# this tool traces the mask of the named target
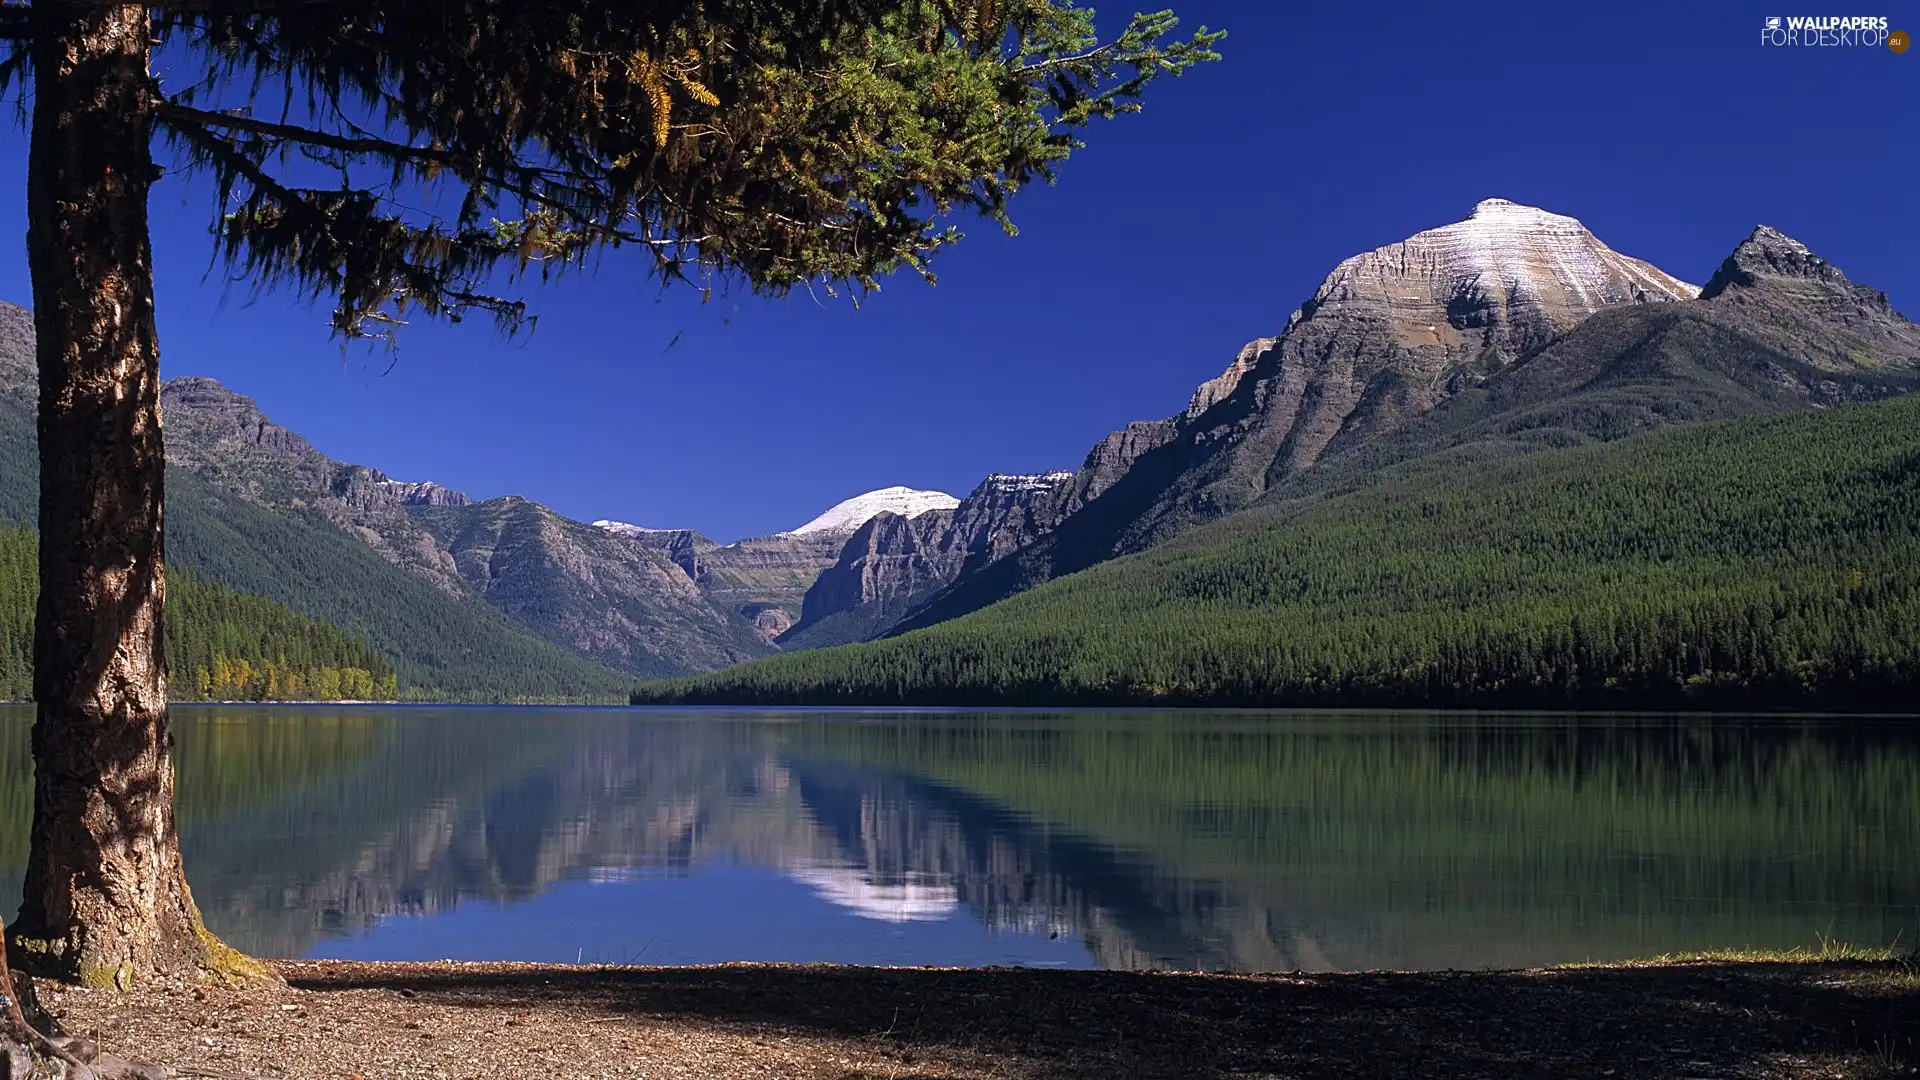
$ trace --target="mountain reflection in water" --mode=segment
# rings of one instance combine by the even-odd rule
[[[1720,947],[1809,945],[1822,935],[1868,945],[1915,939],[1920,883],[1920,731],[1905,722],[1370,715],[1119,713],[1047,714],[659,711],[510,708],[178,707],[182,843],[194,892],[215,932],[256,955],[407,956],[428,947],[479,957],[685,962],[768,958],[957,963],[1009,962],[1232,970],[1514,966]],[[32,798],[26,709],[0,712],[0,887],[16,898]]]

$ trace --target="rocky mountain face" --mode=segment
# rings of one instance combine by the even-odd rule
[[[185,377],[162,384],[161,401],[169,465],[194,472],[218,488],[260,505],[307,509],[375,549],[384,558],[454,595],[463,591],[453,560],[408,516],[409,493],[439,485],[396,483],[377,469],[336,462],[312,447],[305,438],[270,421],[253,401],[206,377]]]
[[[781,638],[785,648],[814,648],[862,640],[873,636],[913,610],[919,603],[954,579],[965,560],[966,552],[955,544],[951,510],[940,510],[909,518],[889,513],[870,519],[844,544],[835,563],[823,570],[806,594],[801,620]]]
[[[1615,253],[1574,219],[1494,198],[1480,203],[1466,219],[1345,260],[1332,271],[1276,338],[1249,344],[1221,376],[1201,386],[1185,411],[1174,417],[1162,468],[1176,466],[1167,489],[1122,545],[1135,550],[1182,528],[1190,518],[1208,518],[1235,509],[1332,454],[1396,429],[1609,307],[1691,300],[1699,290],[1641,261]]]
[[[847,537],[837,532],[783,533],[722,545],[692,530],[640,529],[615,522],[595,522],[601,527],[624,533],[635,542],[666,554],[718,608],[735,613],[754,625],[769,642],[779,637],[800,619],[804,597],[823,569],[834,564]]]
[[[1076,475],[1071,471],[1059,470],[1030,475],[990,474],[952,512],[950,546],[966,551],[969,561],[989,562],[1022,547],[1059,523],[1075,493]]]
[[[1701,293],[1702,306],[1715,322],[1831,375],[1795,384],[1809,397],[1820,401],[1851,381],[1873,395],[1875,385],[1912,368],[1920,350],[1915,324],[1895,311],[1886,292],[1849,281],[1843,272],[1792,238],[1762,225],[1727,258]],[[1858,397],[1859,389],[1843,396]]]
[[[388,480],[383,482],[403,506],[468,506],[471,501],[465,494],[448,488],[431,481],[405,482]]]
[[[692,579],[663,552],[620,534],[567,519],[544,506],[514,495],[483,502],[416,506],[415,519],[451,557],[464,584],[487,603],[542,635],[606,666],[645,678],[713,669],[774,652],[767,638],[742,620],[718,611]]]
[[[515,496],[481,503],[436,483],[395,481],[377,469],[334,461],[264,415],[254,401],[207,378],[172,379],[161,390],[169,463],[250,502],[317,515],[401,568],[451,594],[478,598],[544,638],[595,662],[635,676],[652,677],[709,670],[774,651],[768,636],[708,601],[669,558],[647,545],[561,517],[542,505]]]
[[[1883,292],[1858,286],[1797,242],[1763,226],[1736,250],[1703,290],[1611,250],[1573,219],[1490,199],[1465,220],[1341,262],[1275,338],[1253,342],[1177,416],[1116,431],[1090,453],[1061,522],[1022,550],[973,569],[895,628],[909,629],[963,614],[1051,578],[1160,543],[1201,522],[1440,451],[1502,453],[1633,433],[1660,425],[1871,398],[1912,388],[1920,362],[1913,324],[1893,311]]]
[[[846,541],[833,564],[822,571],[806,594],[801,620],[779,640],[783,648],[813,648],[870,638],[900,620],[971,567],[982,566],[1037,539],[1058,521],[1073,490],[1074,473],[1060,471],[1034,475],[991,475],[954,508],[929,511],[910,517],[886,512],[870,519]]]
[[[442,565],[432,551],[412,559],[369,526],[398,527],[393,500],[408,493],[381,493],[381,474],[331,463],[297,436],[270,423],[247,401],[206,380],[173,386],[168,402],[167,551],[170,564],[208,581],[275,600],[291,609],[363,636],[393,662],[405,692],[483,701],[522,696],[615,699],[632,681],[543,638],[478,599],[455,578],[417,569]],[[36,387],[31,316],[19,308],[0,303],[0,522],[33,527],[37,512]],[[231,447],[236,459],[222,459],[217,446]]]
[[[802,620],[806,596],[823,572],[844,558],[843,548],[877,518],[932,522],[961,503],[947,493],[896,486],[871,491],[846,499],[792,531],[721,544],[693,530],[645,528],[607,519],[593,523],[598,527],[624,536],[668,556],[718,609],[734,613],[754,625],[768,643],[781,639]],[[887,609],[895,617],[905,612]]]
[[[707,554],[704,589],[715,604],[736,612],[759,627],[771,639],[779,639],[800,619],[806,595],[824,569],[834,564],[847,540],[839,534],[809,533],[750,538],[716,548]]]

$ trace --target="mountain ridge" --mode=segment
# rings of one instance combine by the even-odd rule
[[[334,460],[265,415],[254,400],[203,376],[170,380],[161,388],[177,523],[171,549],[222,584],[257,592],[389,643],[397,623],[366,610],[317,609],[315,573],[261,544],[312,546],[321,528],[437,592],[449,613],[474,603],[504,617],[481,633],[516,657],[536,654],[505,640],[522,629],[595,670],[566,667],[574,684],[689,675],[756,658],[907,632],[973,611],[1056,577],[1162,544],[1210,522],[1243,513],[1258,520],[1410,470],[1459,467],[1544,448],[1615,439],[1672,424],[1865,401],[1920,387],[1920,335],[1881,291],[1857,284],[1801,242],[1761,225],[1698,287],[1608,247],[1574,218],[1491,198],[1465,218],[1341,260],[1275,336],[1253,339],[1169,417],[1126,424],[1092,446],[1076,471],[989,475],[964,498],[896,485],[847,498],[792,531],[720,544],[692,529],[651,529],[605,518],[584,525],[518,495],[478,501],[434,481],[397,481],[376,468]],[[0,456],[25,461],[33,446],[31,316],[0,304]],[[0,509],[31,517],[32,471],[19,467],[0,477]],[[413,675],[454,659],[443,651],[430,660],[396,655],[397,668]],[[365,565],[341,549],[327,566]]]
[[[784,706],[1330,707],[1906,711],[1920,682],[1920,576],[1920,394],[1870,402],[1644,430],[1626,438],[1389,473],[1376,482],[1220,519],[1146,551],[1105,562],[952,621],[846,648],[790,654],[691,679],[641,686],[634,703]]]
[[[1636,295],[1643,274],[1623,271],[1611,301],[1574,322],[1571,309],[1527,303],[1457,307],[1431,280],[1424,286],[1427,308],[1403,308],[1353,292],[1353,283],[1423,262],[1395,244],[1343,261],[1276,338],[1260,339],[1243,349],[1223,376],[1202,386],[1187,410],[1163,421],[1136,422],[1095,446],[1075,483],[1084,492],[1051,529],[1012,555],[975,567],[888,631],[902,633],[974,611],[1047,580],[1159,544],[1203,523],[1346,476],[1479,439],[1493,453],[1621,436],[1647,427],[1876,397],[1912,389],[1920,368],[1920,334],[1879,291],[1855,285],[1797,241],[1762,226],[1730,255],[1707,287],[1682,300],[1679,280],[1666,300]],[[1469,357],[1434,344],[1408,349],[1386,330],[1454,317],[1487,347]],[[1338,398],[1347,412],[1302,427],[1302,410],[1313,413]],[[1339,393],[1312,390],[1313,379],[1345,381]],[[1358,310],[1350,319],[1328,306],[1329,297]],[[1569,291],[1581,304],[1603,296],[1588,282],[1585,296]],[[1363,383],[1350,377],[1356,364],[1373,372]],[[1517,354],[1499,343],[1538,342]],[[1510,327],[1515,311],[1534,326]],[[1314,328],[1333,310],[1337,326]]]

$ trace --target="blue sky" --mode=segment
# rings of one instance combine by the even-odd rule
[[[856,310],[843,299],[662,296],[636,265],[609,258],[598,274],[525,290],[541,321],[533,336],[506,342],[484,325],[408,328],[397,356],[341,347],[327,338],[324,312],[226,280],[209,258],[206,192],[163,181],[152,198],[164,373],[211,375],[244,393],[331,456],[488,496],[522,493],[573,517],[699,529],[723,540],[794,527],[842,497],[894,483],[966,493],[986,472],[1074,468],[1097,438],[1128,421],[1170,415],[1249,338],[1274,333],[1338,259],[1462,217],[1482,198],[1502,197],[1579,217],[1610,246],[1698,283],[1761,221],[1794,235],[1911,314],[1919,313],[1920,50],[1769,48],[1760,44],[1764,17],[1836,13],[1746,4],[1281,4],[1266,0],[1171,0],[1187,24],[1228,28],[1224,60],[1157,89],[1143,114],[1096,127],[1055,188],[1028,191],[1014,204],[1020,237],[963,220],[969,238],[937,264],[938,287],[899,277]],[[25,305],[24,133],[9,127],[0,139],[0,264],[0,298]],[[1920,0],[1854,9],[1920,33]]]

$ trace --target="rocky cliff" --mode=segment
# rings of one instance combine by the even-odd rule
[[[461,593],[460,579],[451,559],[408,515],[407,506],[417,498],[466,499],[435,484],[396,483],[377,469],[334,461],[311,446],[305,438],[270,421],[252,400],[209,378],[187,376],[163,384],[161,399],[169,465],[194,472],[224,490],[261,505],[311,511],[373,548],[384,558],[450,593]]]
[[[1037,539],[1058,521],[1073,491],[1074,473],[1059,471],[1032,475],[990,475],[953,509],[926,511],[910,517],[885,512],[869,520],[845,542],[833,564],[823,570],[806,594],[801,620],[779,640],[783,648],[812,648],[867,639],[886,629],[972,567],[984,565]]]
[[[805,597],[824,571],[846,557],[843,551],[878,518],[923,522],[917,528],[925,532],[937,520],[944,520],[961,501],[946,493],[896,486],[870,491],[842,501],[794,530],[722,545],[693,530],[645,528],[611,520],[595,521],[595,525],[667,555],[720,610],[733,612],[754,625],[769,643],[781,638],[804,619]],[[896,619],[905,609],[886,609]]]
[[[1217,517],[1311,467],[1324,456],[1392,431],[1609,307],[1691,300],[1699,289],[1636,259],[1615,253],[1574,219],[1495,198],[1480,203],[1466,219],[1342,261],[1273,339],[1253,342],[1222,375],[1199,388],[1187,409],[1173,419],[1180,474],[1128,544],[1136,548],[1177,531],[1192,518]]]
[[[715,606],[682,568],[661,551],[626,536],[568,519],[537,503],[514,495],[479,503],[414,507],[414,517],[451,557],[463,583],[486,602],[547,638],[599,663],[643,678],[710,670],[775,651],[766,637],[742,620]]]
[[[162,395],[169,463],[253,503],[317,516],[410,573],[453,595],[477,598],[554,644],[621,672],[646,677],[706,671],[773,651],[769,638],[705,598],[671,560],[645,545],[562,517],[537,503],[514,496],[475,504],[467,496],[436,483],[395,481],[376,468],[334,461],[264,415],[254,401],[206,378],[181,378],[165,384]]]
[[[1894,312],[1883,293],[1855,285],[1800,244],[1763,227],[1737,249],[1703,291],[1610,249],[1572,219],[1491,199],[1464,221],[1341,262],[1275,338],[1255,341],[1172,418],[1118,431],[1089,453],[1061,522],[1018,552],[972,569],[896,628],[908,629],[965,613],[1054,577],[1147,547],[1244,507],[1468,443],[1497,454],[1594,438],[1613,438],[1665,424],[1874,397],[1910,388],[1919,362],[1913,324]]]
[[[611,521],[599,521],[594,524],[668,556],[719,610],[734,612],[754,625],[770,643],[800,620],[804,597],[823,569],[834,563],[847,539],[845,534],[823,530],[806,533],[782,533],[723,545],[693,530],[646,529]]]
[[[805,597],[824,569],[833,565],[847,541],[838,533],[819,532],[804,534],[787,534],[745,539],[706,552],[703,587],[713,602],[752,621],[771,639],[777,639],[801,619]]]

